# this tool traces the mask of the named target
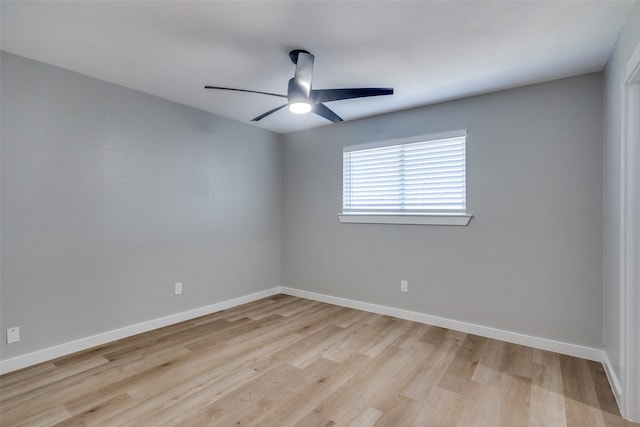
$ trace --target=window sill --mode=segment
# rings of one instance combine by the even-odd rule
[[[337,215],[341,223],[357,223],[380,224],[395,224],[418,225],[434,225],[457,226],[467,226],[474,215],[462,214],[388,214],[342,213]]]

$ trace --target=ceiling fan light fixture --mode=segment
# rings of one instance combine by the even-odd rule
[[[299,114],[304,114],[308,113],[312,110],[312,106],[310,103],[306,102],[297,101],[289,104],[289,109],[292,113]]]
[[[287,102],[272,109],[252,119],[252,121],[257,122],[286,107],[294,114],[305,114],[311,112],[333,123],[338,123],[344,120],[323,103],[341,100],[393,94],[393,88],[359,88],[325,89],[316,90],[312,89],[312,79],[314,60],[314,56],[305,50],[297,49],[289,53],[290,60],[296,65],[295,75],[288,81],[287,95],[260,91],[206,85],[204,89],[213,89],[234,91],[254,93],[286,98]]]

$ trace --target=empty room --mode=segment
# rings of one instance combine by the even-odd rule
[[[220,426],[628,427],[640,424],[640,0],[360,1],[123,1],[0,0],[0,426]]]

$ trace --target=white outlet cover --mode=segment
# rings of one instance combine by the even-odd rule
[[[8,328],[6,334],[7,332],[7,344],[11,344],[20,341],[20,338],[19,327],[14,327],[12,328]]]
[[[180,282],[176,283],[175,284],[174,291],[176,296],[177,295],[182,294],[182,283]]]

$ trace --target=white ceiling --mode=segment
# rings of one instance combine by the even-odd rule
[[[1,1],[1,49],[281,133],[325,125],[331,123],[314,115],[295,115],[284,109],[255,124],[250,119],[283,103],[281,98],[237,92],[203,90],[205,84],[241,88],[286,94],[287,83],[296,69],[287,56],[293,48],[304,48],[316,56],[313,85],[316,89],[330,88],[382,86],[395,88],[395,95],[333,102],[326,105],[347,120],[584,73],[602,70],[634,1],[246,1]]]

